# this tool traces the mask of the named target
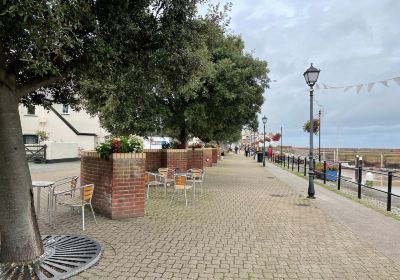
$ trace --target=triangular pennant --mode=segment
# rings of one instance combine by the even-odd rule
[[[380,83],[387,87],[388,87],[388,80],[384,80],[386,81],[380,81]]]
[[[344,92],[345,92],[354,87],[355,86],[346,86],[344,90]]]
[[[400,87],[400,77],[395,77],[397,78],[393,78],[393,79]]]
[[[374,82],[370,83],[368,85],[368,91],[369,93],[372,89],[374,85]]]
[[[326,84],[322,84],[324,88],[324,89],[328,89],[328,86]]]
[[[363,86],[364,85],[357,85],[357,94],[360,92]]]
[[[316,83],[316,90],[319,90],[320,88],[319,84]]]

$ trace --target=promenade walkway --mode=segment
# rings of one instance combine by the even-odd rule
[[[96,239],[103,245],[104,253],[98,265],[79,275],[73,279],[364,279],[400,279],[400,265],[351,230],[321,208],[318,201],[310,201],[290,186],[294,181],[284,182],[277,168],[262,168],[252,160],[239,155],[230,154],[215,167],[206,169],[205,194],[189,201],[189,206],[185,207],[181,196],[169,207],[169,199],[164,199],[162,190],[155,196],[151,196],[146,208],[146,214],[143,218],[114,221],[99,217],[97,226],[89,219],[85,233]],[[48,225],[45,219],[40,219],[41,234],[83,234],[80,230],[80,216],[75,214],[59,217],[56,226]]]

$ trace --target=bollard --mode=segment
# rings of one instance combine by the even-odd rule
[[[300,173],[300,156],[298,156],[297,159],[297,170],[298,168],[297,172]]]
[[[361,165],[358,169],[358,199],[361,199],[361,194],[362,178],[362,168]]]
[[[324,161],[323,168],[323,173],[324,171],[323,178],[324,184],[326,184],[326,172],[327,174],[326,170],[327,171],[326,167],[327,169],[327,165],[326,161]]]
[[[338,190],[340,190],[341,186],[341,175],[342,167],[342,163],[339,163],[338,174]]]
[[[292,172],[294,169],[294,156],[292,156]]]
[[[392,185],[393,173],[394,172],[390,171],[388,173],[388,183],[387,200],[387,211],[391,211],[391,206],[392,190]]]
[[[286,155],[283,155],[283,166],[286,167]]]
[[[307,159],[308,158],[304,157],[304,176],[308,175],[306,173],[307,163]]]
[[[289,170],[290,167],[290,155],[288,155],[287,162],[287,166]]]

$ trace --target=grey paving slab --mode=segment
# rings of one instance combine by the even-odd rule
[[[55,225],[50,225],[45,218],[40,218],[40,228],[43,234],[86,234],[99,241],[104,249],[103,256],[97,265],[75,277],[74,279],[400,279],[400,266],[370,243],[364,240],[321,208],[318,201],[312,203],[276,175],[270,170],[261,168],[253,161],[242,156],[229,154],[215,167],[206,169],[205,194],[196,196],[196,202],[190,195],[189,206],[185,207],[183,196],[177,198],[170,208],[160,189],[157,194],[154,189],[151,198],[146,205],[146,213],[144,218],[121,220],[110,220],[99,216],[97,226],[88,214],[86,232],[81,231],[79,214],[60,207]]]
[[[400,265],[400,221],[394,219],[386,216],[372,209],[341,196],[333,192],[323,188],[315,184],[317,198],[314,202],[315,205],[349,229],[355,234],[381,251]],[[308,187],[308,180],[295,175],[271,163],[267,163],[268,172],[272,174],[300,193],[306,196]]]

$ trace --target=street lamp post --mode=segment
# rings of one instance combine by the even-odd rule
[[[280,163],[282,166],[283,149],[282,151],[283,139],[282,141],[283,137],[283,130],[281,125],[281,131],[280,129],[281,133],[281,138],[280,153]]]
[[[309,159],[309,179],[308,194],[308,198],[314,199],[315,197],[314,180],[314,175],[313,152],[313,132],[314,128],[313,113],[313,91],[314,93],[313,87],[317,81],[320,71],[321,70],[317,69],[311,64],[311,66],[305,71],[303,75],[306,81],[306,82],[310,88],[310,136]]]
[[[319,110],[319,128],[318,132],[319,138],[319,163],[321,160],[321,110]]]
[[[264,132],[263,136],[264,134],[263,138],[264,136],[263,147],[263,165],[265,168],[265,148],[266,150],[265,143],[265,126],[267,122],[267,118],[265,115],[262,119],[262,121],[264,125]]]

